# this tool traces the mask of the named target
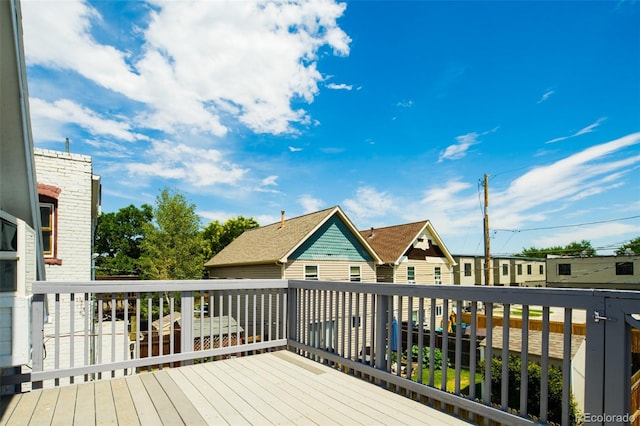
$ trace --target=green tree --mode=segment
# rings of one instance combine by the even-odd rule
[[[628,254],[627,253],[627,249],[628,249],[634,254],[640,254],[640,237],[631,240],[627,243],[622,246],[617,250],[616,249],[615,254],[620,255]]]
[[[196,206],[188,202],[184,195],[176,191],[164,188],[156,199],[156,205],[154,211],[154,223],[148,224],[145,228],[146,237],[142,243],[142,266],[143,278],[148,279],[172,280],[187,279],[199,279],[203,278],[204,262],[204,243],[201,230],[200,219],[196,212]]]
[[[203,232],[203,237],[207,245],[208,249],[207,257],[211,257],[218,253],[246,230],[259,227],[258,222],[252,218],[246,218],[242,216],[229,219],[223,224],[216,220],[207,225]]]
[[[139,208],[132,205],[122,208],[116,212],[103,214],[98,218],[95,236],[95,252],[99,255],[96,259],[96,275],[134,274],[138,268],[138,264],[141,253],[140,245],[144,238],[144,227],[152,221],[153,211],[150,205],[144,204]]]
[[[523,248],[522,252],[515,255],[519,257],[544,258],[548,255],[579,256],[585,255],[587,256],[591,256],[595,255],[596,251],[591,245],[590,241],[583,240],[579,242],[573,242],[563,247],[561,246],[556,246],[545,248],[539,248],[533,247],[527,248]]]

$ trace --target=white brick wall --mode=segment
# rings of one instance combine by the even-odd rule
[[[91,156],[41,149],[34,149],[37,183],[56,187],[61,190],[57,199],[57,226],[55,259],[61,264],[46,264],[46,281],[68,281],[81,280],[86,281],[92,278],[93,223],[92,212],[92,183],[93,173]],[[69,295],[61,295],[59,311],[56,315],[55,298],[52,294],[48,299],[49,313],[49,323],[45,325],[44,332],[46,356],[44,362],[45,371],[55,366],[55,318],[59,317],[60,355],[58,361],[60,367],[84,365],[86,355],[84,337],[86,326],[84,299],[83,294],[77,294],[71,310],[70,306]],[[71,363],[70,341],[74,343],[73,363]],[[72,316],[74,324],[73,329],[70,328]]]
[[[92,178],[93,174],[91,157],[83,155],[40,149],[35,149],[36,174],[38,183],[54,186],[61,189],[58,199],[57,232],[57,249],[56,258],[62,261],[61,265],[46,265],[46,274],[47,280],[91,280],[92,230],[91,205],[92,195]]]

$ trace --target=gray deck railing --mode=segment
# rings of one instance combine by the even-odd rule
[[[581,416],[587,424],[623,424],[631,420],[631,329],[639,327],[640,292],[561,289],[425,285],[278,280],[207,280],[203,281],[34,283],[33,324],[44,324],[44,302],[48,298],[49,318],[44,327],[33,327],[33,387],[134,373],[139,370],[247,354],[253,351],[285,348],[406,395],[441,407],[473,421],[492,420],[505,424],[548,423],[570,424]],[[494,358],[507,359],[516,353],[522,367],[516,372],[507,365],[490,361]],[[562,388],[558,406],[549,406],[554,389],[548,385],[554,380]],[[580,333],[572,323],[585,323]],[[529,364],[539,365],[538,370],[529,370]],[[441,353],[441,367],[435,354]],[[518,390],[509,387],[520,382]],[[586,338],[573,339],[582,333]]]

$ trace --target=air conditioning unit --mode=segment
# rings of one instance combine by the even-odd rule
[[[30,322],[31,300],[31,286],[36,278],[36,259],[35,232],[23,221],[0,210],[0,368],[22,365],[30,362],[31,334]]]

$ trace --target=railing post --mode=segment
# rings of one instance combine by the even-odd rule
[[[389,296],[383,295],[376,295],[375,330],[375,352],[371,355],[375,357],[375,368],[382,370],[386,370],[386,361],[385,357],[388,334],[392,331],[387,329],[387,322],[389,303]]]
[[[287,340],[296,342],[299,341],[298,330],[298,310],[297,289],[293,288],[287,287],[287,319],[286,317]],[[291,347],[288,347],[288,350],[291,350]]]
[[[605,377],[604,373],[605,359],[605,327],[602,321],[598,322],[594,322],[594,312],[604,312],[605,307],[604,302],[604,298],[598,298],[586,311],[586,341],[585,368],[584,413],[593,416],[602,416],[604,412],[604,395]]]
[[[630,403],[631,381],[631,332],[626,320],[627,313],[634,313],[633,309],[637,311],[638,306],[624,306],[628,301],[611,298],[606,298],[606,313],[604,322],[605,332],[605,355],[604,374],[606,378],[604,390],[604,401],[605,425],[624,424],[630,424],[631,405]]]
[[[194,350],[193,321],[194,323],[194,305],[193,301],[194,291],[181,291],[181,310],[182,320],[180,333],[181,337],[180,348],[181,346],[181,353],[193,352]],[[192,360],[182,361],[182,365],[189,365],[194,364]]]
[[[33,296],[31,308],[31,314],[32,318],[31,327],[32,357],[32,372],[43,372],[43,357],[44,331],[45,295],[36,293]],[[32,382],[32,389],[42,389],[42,381]]]

